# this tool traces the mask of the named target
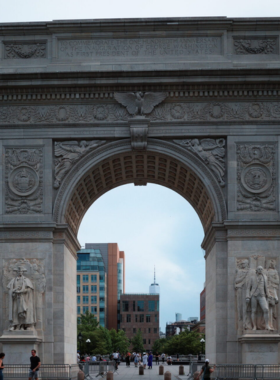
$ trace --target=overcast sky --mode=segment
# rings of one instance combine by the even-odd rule
[[[149,183],[147,187],[123,186],[109,192],[101,197],[89,210],[84,218],[78,235],[82,245],[88,242],[117,242],[120,249],[126,252],[126,291],[131,292],[148,292],[149,286],[153,279],[153,269],[156,264],[157,278],[161,288],[161,326],[164,330],[166,321],[174,321],[176,311],[182,313],[184,318],[199,316],[199,294],[202,289],[205,278],[205,267],[202,250],[200,246],[203,236],[202,226],[195,212],[185,199],[168,189]],[[46,1],[34,0],[0,0],[0,22],[49,21],[63,19],[131,18],[148,17],[189,17],[212,16],[243,17],[280,17],[280,0],[237,0],[233,1],[219,0],[202,0],[198,1],[188,0],[143,0],[139,1],[123,0],[50,0]]]

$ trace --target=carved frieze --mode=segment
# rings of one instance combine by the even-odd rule
[[[185,139],[181,140],[174,140],[175,143],[180,145],[198,155],[202,160],[210,169],[215,175],[218,181],[223,188],[225,185],[224,177],[225,175],[225,139]]]
[[[9,325],[9,331],[20,330],[33,330],[41,327],[42,317],[42,295],[45,291],[46,285],[45,269],[43,260],[32,258],[20,258],[14,259],[4,260],[3,275],[3,287],[5,295],[7,299],[8,308],[6,316],[6,320]]]
[[[1,124],[42,124],[46,123],[51,124],[84,123],[97,124],[103,122],[126,121],[130,120],[133,114],[141,113],[141,106],[143,114],[148,114],[146,104],[143,110],[141,103],[145,101],[141,98],[138,105],[133,100],[133,113],[131,105],[131,113],[128,112],[128,105],[113,104],[107,102],[90,105],[89,104],[75,105],[64,104],[59,106],[45,105],[4,106],[0,107],[0,120]],[[165,102],[161,104],[155,105],[149,105],[150,109],[149,118],[151,122],[162,121],[183,122],[201,122],[214,123],[226,121],[233,122],[238,122],[242,121],[255,122],[276,121],[280,119],[280,102],[219,102],[215,101],[206,103],[204,102],[185,102],[169,103]]]
[[[54,143],[55,165],[55,169],[54,178],[55,176],[54,184],[54,188],[59,188],[61,182],[66,175],[77,161],[87,154],[88,152],[93,150],[99,146],[104,144],[106,141],[97,140],[91,141],[87,141],[83,140],[81,141],[74,141],[56,142]]]
[[[278,317],[277,309],[279,285],[279,274],[277,268],[277,258],[260,256],[255,256],[240,258],[236,260],[236,270],[234,284],[236,295],[236,316],[237,328],[240,335],[247,330],[260,330],[273,331],[278,329],[277,321]]]
[[[252,39],[248,38],[238,39],[234,38],[234,48],[235,54],[243,55],[254,54],[252,55],[261,54],[277,54],[277,38],[273,37],[272,38]]]
[[[4,43],[5,50],[4,57],[4,58],[9,59],[17,59],[42,58],[46,58],[46,43],[37,43],[17,42],[13,43],[9,42],[10,43]]]
[[[270,210],[271,211],[276,211],[276,169],[275,164],[276,144],[270,144],[262,143],[258,144],[250,143],[237,143],[237,211],[250,211],[257,212]]]
[[[28,148],[30,147],[13,148],[7,147],[5,150],[5,212],[8,214],[27,214],[42,213],[43,199],[43,148]]]

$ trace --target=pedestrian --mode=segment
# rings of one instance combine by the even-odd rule
[[[137,354],[136,354],[134,358],[134,361],[135,367],[138,367],[139,358]]]
[[[79,364],[80,360],[80,355],[78,351],[77,353],[77,361]]]
[[[214,365],[213,369],[209,364],[209,359],[207,359],[206,358],[205,363],[202,367],[199,376],[201,376],[203,374],[202,380],[210,380],[211,378],[211,373],[213,373],[216,367],[216,365]]]
[[[168,365],[172,365],[172,358],[169,354],[167,357],[167,363]]]
[[[148,362],[148,356],[145,352],[143,355],[143,364],[145,370]]]
[[[118,369],[119,359],[119,352],[117,351],[113,353],[113,358],[115,362],[115,366],[116,370]]]
[[[148,369],[152,369],[153,356],[151,351],[150,353],[149,351],[148,364]]]
[[[95,355],[93,353],[92,360],[91,358],[92,362],[96,362],[96,360],[97,360]]]
[[[165,354],[163,353],[161,354],[162,364],[164,365],[165,358]]]
[[[156,361],[156,365],[159,365],[159,355],[157,352],[155,356]]]
[[[0,380],[3,380],[4,379],[3,374],[4,365],[3,360],[5,356],[5,355],[4,353],[0,353]]]
[[[38,372],[41,365],[41,363],[40,359],[36,354],[36,350],[35,349],[31,350],[30,364],[29,379],[30,380],[34,379],[38,379]]]
[[[128,352],[125,359],[126,363],[126,367],[129,367],[130,369],[130,357]]]

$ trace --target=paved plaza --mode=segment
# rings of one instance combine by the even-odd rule
[[[139,368],[135,368],[134,365],[127,368],[125,363],[121,363],[118,370],[114,375],[114,380],[126,380],[135,379],[139,377],[139,380],[164,379],[164,376],[159,376],[159,366],[154,364],[152,369],[144,369],[144,375],[139,376]],[[172,380],[186,380],[188,376],[189,370],[189,365],[184,366],[185,370],[185,376],[179,376],[179,365],[173,365],[169,366],[165,364],[164,367],[164,372],[169,371],[172,375]],[[96,379],[96,373],[92,373],[90,370],[90,379]]]

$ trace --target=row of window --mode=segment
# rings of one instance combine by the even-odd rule
[[[97,275],[85,275],[81,276],[83,277],[83,282],[85,283],[89,282],[89,277],[91,278],[91,282],[94,283],[98,282],[97,281]],[[99,280],[100,282],[104,282],[105,280],[105,276],[103,275],[99,275]]]
[[[93,306],[91,306],[90,311],[92,314],[97,313],[97,307]],[[83,306],[82,311],[83,315],[84,314],[88,311],[89,311],[89,307],[87,306]],[[81,307],[79,306],[77,306],[77,314],[81,314]],[[100,310],[101,312],[101,309]],[[104,309],[103,310],[104,312]]]
[[[132,301],[132,310],[135,311],[145,311],[145,302],[141,300],[138,301]],[[153,300],[149,300],[148,303],[148,311],[159,311],[159,301]],[[129,307],[130,301],[122,301],[122,310],[123,312],[127,312],[129,311]],[[136,303],[137,302],[137,305]]]
[[[91,301],[92,304],[96,304],[97,302],[97,296],[92,296],[90,297]],[[83,303],[89,303],[89,296],[84,296],[82,297]],[[80,304],[81,302],[81,296],[77,296],[77,303]],[[103,303],[104,299],[105,298],[100,298],[100,302],[102,300]]]
[[[135,314],[135,322],[144,322],[145,318],[145,315],[143,314]],[[131,314],[126,314],[126,322],[128,323],[132,322]],[[146,315],[146,321],[147,323],[152,322],[152,316],[150,315]],[[154,316],[154,321],[157,322],[158,322],[158,317],[156,313]],[[122,322],[123,316],[121,313],[120,317],[120,321]],[[124,320],[123,322],[125,322]]]
[[[97,293],[97,286],[95,285],[90,285],[92,286],[87,285],[83,285],[82,288],[82,292],[85,293],[89,293],[89,288],[91,291],[91,293]],[[105,291],[105,286],[103,285],[99,287],[100,292],[101,291]],[[81,287],[79,286],[77,286],[77,293],[80,293],[81,291]]]

